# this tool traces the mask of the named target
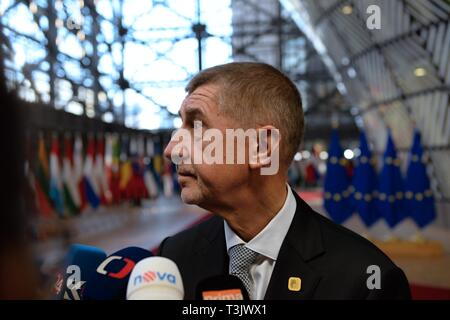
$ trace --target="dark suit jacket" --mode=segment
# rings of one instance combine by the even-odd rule
[[[293,190],[297,203],[297,209],[291,225],[282,245],[264,299],[410,299],[410,292],[408,282],[402,270],[395,265],[389,258],[370,242],[353,232],[327,219],[314,211]],[[163,241],[159,250],[159,255],[172,259],[180,269],[185,291],[185,299],[194,299],[196,285],[201,279],[220,274],[228,274],[228,259],[224,231],[224,223],[222,218],[215,216],[210,219]],[[367,268],[371,265],[377,265],[380,269],[381,289],[368,289],[367,280],[374,272],[367,273]],[[288,288],[289,277],[301,277],[301,291],[291,291]]]

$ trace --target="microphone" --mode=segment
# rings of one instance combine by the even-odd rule
[[[242,282],[238,277],[227,274],[209,277],[199,282],[196,288],[196,300],[250,300],[248,293],[245,287]]]
[[[112,254],[101,262],[96,269],[92,277],[92,280],[87,283],[84,295],[83,296],[83,300],[125,300],[128,281],[132,270],[138,262],[153,255],[150,251],[137,247],[127,247]]]
[[[183,300],[184,296],[184,289],[182,279],[177,265],[170,259],[163,257],[150,257],[137,263],[131,274],[128,284],[127,293],[127,300]]]
[[[56,295],[55,299],[62,300],[81,300],[83,296],[83,292],[85,288],[85,284],[91,280],[96,268],[106,257],[106,253],[100,249],[92,246],[77,244],[72,244],[70,247],[68,252],[63,261],[62,271],[57,274],[57,279],[55,283],[54,288]]]

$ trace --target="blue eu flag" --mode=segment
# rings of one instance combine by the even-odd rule
[[[391,228],[395,227],[406,215],[404,205],[404,184],[400,169],[400,161],[397,157],[395,146],[390,133],[389,133],[387,145],[383,159],[383,167],[379,177],[379,194],[378,201],[380,213]]]
[[[337,130],[333,128],[328,154],[327,169],[324,181],[324,206],[330,217],[337,223],[342,223],[351,216],[353,212],[349,202],[350,186],[350,182],[346,172],[342,149],[340,145]]]
[[[436,215],[435,210],[435,205],[433,195],[430,186],[430,182],[426,172],[426,165],[423,159],[423,149],[421,143],[421,138],[420,133],[416,130],[414,135],[413,144],[410,152],[405,185],[405,195],[407,208],[409,213],[412,218],[421,229],[434,220]]]
[[[353,193],[351,198],[351,202],[355,210],[360,216],[365,225],[368,227],[372,226],[380,217],[376,203],[375,198],[377,190],[377,177],[371,153],[369,149],[365,133],[361,131],[360,136],[360,154],[356,161],[356,165],[352,182],[353,189]]]

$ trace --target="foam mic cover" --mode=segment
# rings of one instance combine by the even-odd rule
[[[199,282],[196,288],[196,300],[249,300],[249,296],[247,291],[241,280],[235,276],[227,274],[219,275],[207,278]]]
[[[183,300],[184,296],[184,288],[180,272],[176,264],[170,259],[163,257],[152,257],[140,261],[135,267],[132,272],[128,283],[127,294],[127,300]]]
[[[80,300],[83,298],[83,294],[86,284],[91,281],[93,275],[97,267],[106,257],[106,253],[101,249],[91,246],[79,244],[74,244],[70,246],[69,250],[64,259],[60,272],[58,272],[54,288],[56,296],[55,298],[59,300]]]
[[[86,284],[86,288],[83,297],[84,300],[125,300],[128,282],[132,270],[139,261],[152,256],[150,251],[137,247],[128,247],[114,253],[109,256],[99,264],[91,280]]]

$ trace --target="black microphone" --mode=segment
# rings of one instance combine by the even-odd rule
[[[57,278],[55,282],[54,289],[56,296],[55,298],[59,300],[81,300],[83,297],[83,292],[87,283],[91,281],[93,275],[97,267],[106,257],[106,253],[100,249],[92,246],[77,244],[71,245],[67,254],[64,259],[61,271],[57,273]]]
[[[86,288],[83,296],[83,300],[126,300],[127,288],[131,272],[136,264],[140,261],[153,255],[150,251],[137,247],[128,247],[114,253],[109,256],[102,262],[98,266],[95,273],[90,281],[86,284]]]
[[[196,288],[196,300],[250,300],[248,293],[245,287],[242,282],[238,277],[227,274],[219,275],[207,278],[199,282]]]

